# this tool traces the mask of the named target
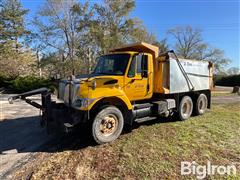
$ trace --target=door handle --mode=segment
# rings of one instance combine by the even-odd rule
[[[131,79],[130,83],[132,83],[136,81],[137,80],[142,80],[144,78],[135,78]]]
[[[137,79],[131,79],[130,83],[132,83]]]

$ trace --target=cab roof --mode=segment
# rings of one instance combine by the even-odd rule
[[[121,47],[110,50],[110,52],[118,52],[129,51],[133,51],[141,53],[151,53],[156,59],[158,56],[159,52],[159,48],[156,46],[143,42],[138,42],[140,43],[128,44],[130,45],[125,45]]]

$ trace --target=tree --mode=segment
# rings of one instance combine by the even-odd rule
[[[97,42],[99,47],[101,47],[101,52],[106,53],[109,49],[114,48],[121,45],[124,41],[124,39],[127,39],[128,34],[128,30],[133,27],[134,21],[133,23],[133,19],[129,18],[128,17],[129,12],[134,8],[135,4],[133,0],[125,0],[127,1],[119,0],[112,1],[110,0],[104,0],[104,4],[95,4],[94,7],[95,10],[97,15],[97,18],[94,25],[95,26],[92,30],[95,35],[96,42]]]
[[[227,72],[228,75],[239,75],[240,73],[240,68],[236,67],[232,67],[228,69]]]
[[[215,64],[215,68],[216,72],[222,71],[222,68],[229,63],[229,59],[225,57],[224,52],[224,51],[217,48],[213,48],[206,43],[204,41],[202,37],[202,31],[198,29],[194,29],[190,26],[185,26],[187,27],[177,27],[169,30],[168,33],[172,36],[175,41],[175,47],[177,55],[183,58],[195,59],[200,60],[207,60],[212,62]]]
[[[148,33],[146,29],[142,24],[140,20],[136,18],[130,18],[129,13],[134,9],[135,5],[135,0],[117,0],[113,1],[109,0],[104,0],[104,4],[95,4],[94,7],[97,15],[97,19],[95,23],[94,33],[96,41],[101,49],[102,52],[105,53],[109,50],[127,43],[137,42],[141,41],[145,41],[149,43],[152,43],[156,41],[156,37],[154,34]]]
[[[0,40],[2,44],[3,47],[5,43],[9,43],[10,41],[14,44],[14,48],[17,50],[20,44],[19,39],[29,34],[30,32],[26,30],[24,23],[24,17],[28,12],[28,10],[24,9],[18,0],[1,0],[0,11]]]
[[[196,51],[198,50],[199,46],[201,46],[203,42],[201,35],[201,31],[197,29],[193,29],[192,27],[188,26],[186,27],[178,27],[168,30],[168,33],[173,36],[176,42],[175,45],[176,53],[180,56],[184,58],[189,58],[196,55]]]
[[[106,53],[110,49],[121,46],[121,45],[129,43],[141,42],[145,42],[159,46],[161,51],[166,51],[168,48],[165,40],[157,41],[156,35],[148,32],[147,28],[142,24],[142,21],[137,18],[130,18],[129,13],[134,9],[135,5],[135,0],[117,0],[113,1],[109,0],[104,0],[104,3],[100,4],[95,4],[94,6],[97,16],[95,23],[93,26],[93,30],[92,34],[94,35],[95,40],[100,48],[100,53]]]
[[[61,0],[47,0],[45,4],[39,11],[33,23],[38,28],[37,37],[45,46],[45,47],[49,49],[47,53],[57,52],[61,53],[62,57],[62,62],[69,61],[71,65],[72,74],[75,74],[75,62],[77,58],[77,51],[80,44],[80,39],[84,36],[85,30],[88,26],[88,18],[92,17],[88,9],[89,5],[88,2],[81,4],[74,0],[67,0],[69,1]]]
[[[18,0],[1,0],[0,7],[0,64],[1,70],[5,75],[13,78],[17,76],[21,73],[22,74],[29,72],[29,68],[31,68],[34,63],[31,50],[24,46],[24,41],[27,35],[31,33],[25,28],[24,16],[27,14],[28,10],[24,9],[21,4]]]
[[[71,68],[73,72],[77,69],[77,73],[90,73],[90,67],[94,66],[96,57],[100,54],[106,53],[111,49],[122,45],[128,43],[143,41],[154,44],[160,45],[162,49],[166,50],[166,41],[157,42],[155,34],[149,33],[140,20],[136,18],[131,18],[128,16],[135,6],[134,0],[114,0],[116,1],[104,0],[103,3],[96,3],[91,7],[88,2],[83,3],[73,0],[68,1],[62,0],[47,0],[45,5],[40,10],[34,20],[34,24],[37,28],[36,37],[42,45],[39,47],[47,47],[41,50],[41,53],[46,55],[44,57],[45,61],[54,57],[60,61],[59,67],[63,64],[67,65],[71,64]],[[62,75],[69,74],[69,70],[68,72],[62,72]],[[51,58],[45,58],[47,54]],[[55,60],[53,64],[57,65]],[[51,64],[53,61],[49,61]]]
[[[167,39],[165,39],[167,38],[163,39],[160,41],[156,41],[152,43],[154,45],[159,47],[159,51],[161,51],[158,53],[163,53],[168,51],[169,49],[169,45],[167,43]]]

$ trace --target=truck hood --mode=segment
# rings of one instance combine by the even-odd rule
[[[99,88],[103,88],[114,85],[118,83],[118,79],[111,75],[105,76],[107,75],[103,75],[89,74],[90,75],[86,75],[76,76],[72,81],[65,79],[60,81],[59,84],[59,99],[64,100],[65,104],[69,104],[70,100],[73,103],[76,97],[77,96],[88,97],[89,95],[88,87],[92,87],[91,89]]]
[[[72,81],[75,83],[79,83],[90,82],[94,80],[97,80],[98,82],[101,81],[101,84],[104,85],[114,84],[118,82],[119,81],[112,76],[114,75],[108,75],[92,74],[88,74],[86,75],[80,75],[76,76],[76,78]]]

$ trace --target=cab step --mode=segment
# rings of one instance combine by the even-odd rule
[[[64,123],[65,131],[66,133],[71,132],[74,126],[73,124],[68,123]]]
[[[146,108],[151,107],[154,105],[150,103],[144,103],[142,104],[135,104],[133,105],[133,109],[136,110]]]
[[[135,122],[140,123],[152,120],[157,119],[157,117],[145,117],[136,119],[135,118]]]

